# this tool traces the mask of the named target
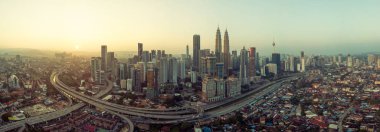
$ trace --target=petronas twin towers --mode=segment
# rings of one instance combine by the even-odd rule
[[[223,52],[222,51],[222,42],[221,35],[219,27],[218,28],[216,33],[215,46],[215,55],[218,63],[219,62],[223,62],[224,64],[224,72],[228,77],[228,70],[230,62],[229,42],[229,37],[227,29],[226,30],[224,35]]]

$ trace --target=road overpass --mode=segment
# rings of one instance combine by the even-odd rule
[[[0,132],[3,132],[13,130],[18,128],[22,128],[23,129],[26,123],[32,125],[40,123],[45,122],[65,116],[70,113],[79,109],[85,106],[85,103],[78,103],[74,105],[70,105],[72,104],[71,95],[67,94],[66,94],[59,89],[57,89],[58,91],[68,98],[70,106],[63,109],[37,116],[33,117],[27,118],[24,120],[14,122],[6,124],[7,125],[0,126]],[[94,96],[97,98],[99,98],[105,95],[111,91],[112,89],[112,84],[107,86],[106,87],[106,88],[102,90]],[[134,127],[130,120],[127,120],[127,122],[131,122],[128,124],[132,124],[129,126],[132,127],[132,131]],[[122,118],[126,120],[126,117],[124,116],[120,118]],[[55,73],[51,74],[54,75]]]
[[[55,86],[74,97],[80,100],[90,104],[96,107],[101,108],[112,111],[122,114],[129,115],[136,122],[148,123],[153,124],[166,124],[177,123],[187,121],[195,121],[195,119],[200,119],[204,118],[205,119],[222,115],[235,111],[248,104],[253,101],[253,97],[260,97],[264,95],[274,89],[279,87],[279,84],[287,80],[293,79],[297,77],[286,78],[275,81],[260,87],[259,88],[245,94],[229,101],[222,102],[218,104],[214,104],[210,106],[206,106],[204,115],[209,115],[207,116],[202,116],[198,114],[186,114],[180,115],[169,110],[165,111],[142,108],[134,109],[136,108],[127,107],[101,100],[79,93],[63,83],[58,79],[58,73],[53,78],[52,82]],[[139,120],[138,117],[143,117]]]

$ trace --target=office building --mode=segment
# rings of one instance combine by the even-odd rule
[[[221,35],[219,27],[217,29],[215,41],[215,54],[217,61],[217,62],[221,62],[222,60],[222,44],[221,44],[222,42]]]
[[[127,68],[128,70],[127,64],[123,63],[119,63],[119,67],[118,74],[119,72],[118,76],[119,74],[118,78],[121,80],[123,80],[127,79]]]
[[[202,99],[206,102],[211,102],[220,101],[225,98],[225,81],[221,79],[214,79],[211,77],[206,77],[202,82]]]
[[[142,77],[142,72],[141,70],[136,68],[137,69],[133,69],[132,73],[133,72],[132,80],[133,78],[133,90],[134,92],[138,92],[141,93],[142,91],[141,82],[142,84],[141,75]]]
[[[241,94],[241,87],[239,79],[234,77],[229,77],[226,81],[226,95],[224,96],[229,97],[233,97]]]
[[[202,75],[206,75],[206,74],[212,77],[214,77],[216,74],[216,67],[215,69],[216,63],[216,57],[202,57],[201,59],[200,72]]]
[[[101,70],[106,71],[107,69],[106,65],[107,61],[106,62],[107,58],[107,46],[106,45],[102,45],[101,48]]]
[[[229,37],[227,29],[226,30],[224,36],[224,42],[223,49],[224,53],[223,51],[224,61],[223,59],[224,63],[224,74],[227,76],[229,76],[229,71],[231,60],[230,62],[231,58],[231,57],[229,49],[230,45],[229,47]]]
[[[140,62],[142,60],[143,48],[143,43],[138,43],[138,58]]]
[[[272,63],[277,65],[277,69],[276,74],[279,74],[281,70],[281,58],[279,53],[272,53]]]
[[[254,47],[250,47],[249,50],[249,59],[248,74],[249,78],[254,78],[252,77],[256,76],[256,48]]]
[[[106,61],[107,63],[106,62],[107,71],[113,71],[114,69],[114,64],[113,66],[114,62],[114,58],[115,60],[114,53],[115,52],[107,52],[107,57]]]
[[[200,35],[193,35],[193,70],[197,72],[199,72],[199,68],[200,54]]]
[[[240,53],[240,65],[239,80],[241,81],[241,85],[249,84],[248,83],[247,77],[247,73],[248,67],[247,69],[248,63],[248,54],[246,49],[245,48],[244,46]]]
[[[147,80],[146,78],[147,82],[147,87],[150,88],[156,88],[158,87],[157,78],[158,77],[157,72],[158,74],[157,70],[158,71],[157,69],[156,69],[151,68],[147,69],[147,76],[146,74]]]
[[[216,64],[215,69],[216,67],[215,74],[216,72],[216,77],[222,79],[223,78],[225,74],[224,75],[224,71],[225,67],[224,69],[224,63],[216,63],[215,66]]]
[[[237,54],[237,51],[235,50],[233,51],[232,52],[232,69],[233,71],[237,71],[239,68],[239,58]]]

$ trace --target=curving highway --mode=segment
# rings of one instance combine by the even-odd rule
[[[170,115],[189,114],[195,112],[190,109],[191,108],[181,107],[164,109],[160,109],[142,108],[134,107],[121,105],[102,100],[95,97],[90,96],[79,93],[75,91],[73,87],[68,86],[65,84],[60,80],[59,79],[59,73],[55,74],[54,73],[52,83],[53,85],[62,86],[58,88],[60,89],[58,90],[66,90],[71,91],[69,92],[74,94],[69,94],[75,98],[79,96],[83,96],[89,99],[94,100],[102,104],[106,105],[119,109],[127,109],[130,111],[141,113],[150,114],[155,114]],[[112,82],[108,80],[108,84],[112,84]],[[76,96],[72,95],[75,94]]]
[[[123,114],[135,116],[150,118],[163,119],[180,119],[192,117],[194,115],[180,115],[176,114],[170,115],[165,114],[165,112],[154,112],[157,114],[149,114],[153,112],[154,111],[146,111],[124,108],[118,106],[118,105],[99,99],[86,95],[77,92],[73,89],[64,86],[61,81],[58,81],[57,76],[59,74],[55,74],[52,79],[52,83],[53,85],[74,98],[78,99],[82,101],[92,105],[96,107],[110,110]]]
[[[50,120],[59,118],[79,109],[85,106],[85,103],[78,103],[74,105],[72,105],[72,99],[70,98],[71,96],[56,88],[56,89],[66,97],[69,99],[69,107],[49,113],[33,117],[27,118],[24,120],[13,122],[0,127],[0,132],[2,132],[9,131],[14,129],[21,128],[20,130],[24,129],[25,124],[27,123],[31,125],[36,124],[43,122],[49,121]],[[96,95],[94,96],[98,98],[103,96],[110,92],[112,89],[112,85],[108,85],[105,89],[96,94]],[[131,127],[133,131],[133,123]],[[55,73],[51,74],[54,75],[55,75]],[[123,119],[126,117],[122,117]],[[52,75],[51,78],[49,79],[52,79]]]
[[[226,101],[210,105],[203,106],[204,113],[198,114],[194,114],[187,111],[183,112],[187,108],[179,108],[163,110],[150,109],[144,108],[128,107],[112,103],[79,93],[63,83],[57,78],[59,74],[55,74],[52,79],[52,84],[67,94],[75,98],[99,108],[100,108],[118,113],[128,115],[136,122],[154,124],[168,124],[184,122],[193,122],[199,120],[203,120],[211,118],[230,113],[239,109],[247,105],[257,98],[259,98],[265,95],[270,92],[272,92],[280,87],[280,84],[286,81],[297,78],[300,75],[296,75],[292,77],[285,78],[272,82],[240,96],[230,99]],[[173,110],[181,110],[183,111],[171,111]],[[181,114],[177,113],[181,112]]]

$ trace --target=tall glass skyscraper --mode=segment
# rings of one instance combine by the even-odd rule
[[[193,34],[193,70],[199,72],[199,68],[200,54],[200,35],[195,34],[194,36]]]

